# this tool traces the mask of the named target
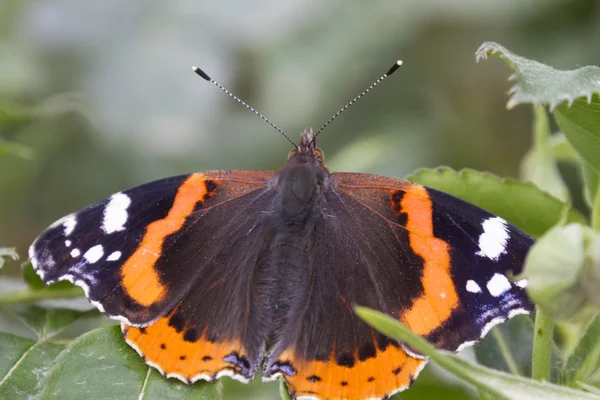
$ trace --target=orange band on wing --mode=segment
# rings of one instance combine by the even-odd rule
[[[154,266],[160,255],[165,238],[183,227],[186,219],[193,211],[197,202],[202,201],[207,192],[204,175],[199,173],[190,175],[187,179],[179,188],[171,208],[165,218],[153,222],[149,225],[140,245],[133,255],[126,261],[121,270],[123,279],[122,284],[128,295],[138,303],[144,306],[149,306],[163,299],[168,289],[162,282]]]
[[[193,341],[186,341],[182,332],[177,332],[173,327],[169,326],[169,317],[163,317],[151,325],[144,328],[137,328],[123,324],[122,327],[126,341],[144,357],[146,362],[159,367],[166,376],[175,376],[184,381],[188,382],[202,379],[212,381],[221,371],[232,371],[229,375],[237,373],[237,367],[223,359],[233,353],[244,356],[243,349],[239,341],[210,342],[201,337]]]
[[[451,276],[451,263],[448,243],[434,236],[432,203],[425,187],[414,185],[409,185],[401,201],[401,211],[407,214],[406,228],[409,233],[410,248],[418,255],[423,258],[424,264],[423,274],[421,279],[424,291],[422,295],[412,304],[411,308],[403,313],[401,320],[414,332],[423,336],[440,327],[458,305],[459,301]]]
[[[295,359],[293,351],[287,349],[279,358],[279,362],[290,363],[296,372],[293,376],[282,374],[289,391],[293,394],[294,398],[302,396],[311,396],[321,399],[335,400],[348,399],[380,399],[398,391],[407,388],[417,376],[427,360],[410,357],[402,348],[389,345],[384,351],[378,350],[374,356],[363,361],[358,361],[351,367],[338,365],[333,357],[327,361],[304,361]]]

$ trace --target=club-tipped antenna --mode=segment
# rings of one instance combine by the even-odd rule
[[[280,133],[291,143],[297,148],[298,147],[294,141],[281,129],[268,119],[252,107],[236,96],[217,82],[208,76],[203,70],[196,66],[192,66],[193,71],[205,80],[212,83],[239,103],[241,104],[251,111],[275,129]]]
[[[324,124],[321,127],[314,136],[316,140],[316,138],[323,129],[328,126],[331,122],[355,103],[386,78],[394,73],[399,67],[403,65],[403,60],[397,60],[391,68],[374,82],[366,89],[348,103],[337,112]]]

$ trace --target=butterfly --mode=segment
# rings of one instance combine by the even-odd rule
[[[32,266],[47,285],[64,279],[82,287],[88,300],[107,316],[120,321],[125,341],[162,374],[191,384],[199,380],[213,381],[225,375],[246,383],[255,377],[261,367],[263,381],[282,378],[294,399],[382,399],[410,386],[427,362],[426,357],[374,330],[353,313],[353,304],[369,307],[389,314],[443,350],[457,351],[480,340],[493,326],[515,315],[529,313],[534,307],[525,292],[526,280],[512,282],[506,274],[520,274],[527,251],[535,240],[505,220],[454,196],[407,181],[361,173],[329,173],[312,129],[306,129],[280,171],[221,170],[195,173],[158,180],[115,194],[55,222],[37,238],[28,250]]]

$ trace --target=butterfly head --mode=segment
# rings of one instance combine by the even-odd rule
[[[300,157],[306,159],[312,159],[321,163],[325,162],[324,161],[324,154],[320,149],[316,147],[316,138],[312,128],[307,128],[301,135],[301,139],[299,145],[287,155],[289,160],[295,157]]]

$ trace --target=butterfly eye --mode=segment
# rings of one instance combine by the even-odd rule
[[[314,153],[321,161],[324,161],[324,154],[321,149],[315,148]]]

